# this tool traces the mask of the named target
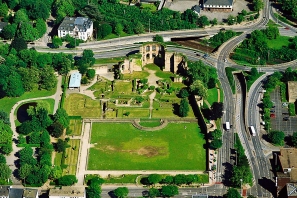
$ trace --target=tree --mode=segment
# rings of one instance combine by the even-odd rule
[[[19,73],[21,77],[23,82],[23,86],[25,90],[26,91],[30,91],[36,88],[38,88],[38,84],[40,80],[40,78],[39,69],[35,67],[20,67],[17,72]]]
[[[207,17],[206,16],[202,16],[200,17],[199,17],[197,22],[199,27],[204,27],[210,24],[210,23]]]
[[[30,18],[34,20],[39,19],[44,21],[49,17],[50,13],[50,11],[48,7],[45,3],[44,1],[37,1],[37,2],[33,4],[32,8],[29,11],[28,9],[28,14]]]
[[[159,197],[160,195],[160,191],[159,190],[154,188],[150,188],[149,191],[149,197],[152,198]]]
[[[284,145],[284,140],[285,136],[284,132],[280,131],[272,131],[268,134],[269,138],[273,144],[281,146]]]
[[[180,101],[179,112],[179,116],[182,117],[187,117],[189,110],[189,103],[187,99],[186,98],[182,98],[181,103]]]
[[[245,16],[247,15],[247,12],[244,8],[241,12],[242,15]]]
[[[185,98],[189,97],[189,93],[187,89],[184,88],[180,90],[179,94],[181,98]]]
[[[8,11],[8,7],[6,3],[2,3],[1,5],[0,3],[0,16],[4,16],[5,17],[7,15]]]
[[[294,147],[297,147],[297,132],[294,132],[291,138],[292,143]]]
[[[22,38],[14,38],[11,43],[10,47],[13,48],[18,52],[24,49],[27,49],[27,45],[26,41]]]
[[[137,22],[134,27],[134,31],[136,34],[140,34],[144,32],[144,27],[142,23],[138,21]]]
[[[229,188],[227,192],[228,193],[224,195],[224,198],[241,198],[241,197],[237,189],[233,188]]]
[[[178,188],[177,186],[169,185],[167,186],[162,186],[161,191],[163,196],[168,197],[173,197],[174,195],[178,195],[179,191],[178,193]]]
[[[190,90],[192,93],[192,94],[200,96],[203,98],[207,98],[208,93],[207,93],[208,91],[206,87],[204,85],[202,81],[198,80],[194,81],[190,86]]]
[[[210,144],[210,148],[215,149],[215,150],[222,147],[222,143],[223,144],[221,139],[216,139],[212,140]]]
[[[112,27],[108,24],[103,24],[100,26],[99,27],[97,31],[97,36],[100,38],[104,38],[108,35],[112,33]]]
[[[40,133],[38,132],[34,132],[30,134],[28,142],[30,144],[40,144]]]
[[[25,91],[24,89],[22,80],[20,75],[16,72],[12,72],[8,77],[7,85],[5,91],[6,96],[11,97],[18,97],[22,95]]]
[[[49,131],[53,137],[58,138],[62,135],[64,130],[64,126],[58,122],[54,122],[49,128]]]
[[[172,184],[174,180],[173,176],[172,176],[169,175],[165,177],[162,181],[162,183],[168,184]]]
[[[2,154],[0,154],[0,163],[2,163],[6,164],[6,157]]]
[[[27,22],[22,22],[19,26],[19,28],[17,32],[17,37],[22,38],[26,41],[28,42],[36,40],[38,37],[39,39],[37,30],[33,27],[31,23]]]
[[[59,152],[63,152],[67,149],[65,148],[71,147],[66,143],[68,142],[61,140],[63,139],[58,139],[57,143],[56,144],[56,151]]]
[[[123,25],[120,23],[116,23],[114,30],[114,32],[118,35],[120,35],[123,31]]]
[[[3,39],[7,39],[9,40],[14,38],[17,28],[17,25],[15,24],[7,24],[9,25],[5,26],[1,32],[1,37],[5,38]]]
[[[213,25],[217,25],[218,23],[217,18],[215,18],[209,22]]]
[[[43,19],[38,18],[36,21],[35,27],[37,31],[38,37],[40,38],[46,33],[47,29],[45,21],[41,20]]]
[[[162,179],[162,176],[158,174],[150,174],[148,177],[148,179],[149,183],[154,185],[155,184],[159,183]]]
[[[128,193],[129,193],[129,191],[127,187],[118,187],[118,188],[114,190],[114,195],[118,197],[118,198],[122,198],[127,197]]]
[[[97,72],[93,69],[88,69],[86,75],[88,78],[89,79],[93,79],[95,77],[96,73]]]
[[[164,40],[162,36],[157,34],[153,37],[153,41],[160,42],[164,42]]]
[[[258,12],[262,9],[264,8],[264,4],[262,0],[253,0],[253,10]]]
[[[179,185],[185,184],[186,182],[186,175],[184,174],[179,174],[175,176],[174,177],[174,184]]]
[[[222,117],[223,115],[223,103],[221,102],[214,102],[211,107],[211,114],[212,112],[211,118],[214,120],[216,120]]]
[[[54,36],[52,40],[52,44],[53,48],[60,48],[58,47],[62,46],[63,42],[62,44],[62,39],[57,36]]]
[[[253,176],[249,166],[247,165],[242,165],[240,166],[233,166],[232,173],[232,178],[231,176],[230,180],[235,187],[240,187],[242,183],[245,184],[252,184],[253,178]],[[242,178],[242,182],[241,180]]]
[[[58,123],[62,124],[63,127],[66,128],[69,126],[70,120],[67,113],[65,109],[61,108],[59,108],[54,115],[53,120],[55,122],[60,122]]]
[[[2,120],[4,124],[10,125],[10,121],[9,116],[5,111],[1,110],[0,111],[0,120]]]
[[[54,73],[54,69],[50,66],[46,65],[48,66],[46,66],[40,70],[40,87],[38,88],[49,90],[51,90],[56,87],[57,81],[57,79]]]
[[[63,170],[62,170],[60,166],[54,166],[52,169],[49,177],[52,179],[57,179],[61,177],[62,177]]]
[[[215,139],[221,139],[222,135],[222,131],[218,129],[216,129],[209,134],[211,134],[211,138],[214,140]]]
[[[240,24],[243,20],[244,22],[244,16],[241,14],[239,14],[236,18],[237,23],[239,23]]]
[[[22,165],[18,171],[18,175],[21,179],[25,179],[31,172],[32,168],[32,166],[28,164],[23,164],[25,165]]]
[[[23,23],[29,22],[29,19],[26,13],[26,10],[22,9],[21,9],[17,11],[14,16],[13,21],[15,24],[19,24],[20,22]]]
[[[57,180],[58,185],[66,186],[70,186],[76,183],[77,183],[78,180],[77,179],[75,175],[65,175],[61,177]]]
[[[2,180],[6,180],[10,177],[12,172],[8,165],[4,164],[5,163],[0,163],[0,171],[1,169],[0,174],[0,179]]]
[[[229,25],[234,25],[236,21],[236,17],[235,17],[231,15],[229,15],[227,19],[228,26]]]

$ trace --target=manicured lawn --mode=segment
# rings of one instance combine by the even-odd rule
[[[54,165],[56,166],[60,166],[61,164],[62,157],[62,153],[60,153],[56,152],[54,161]]]
[[[71,131],[71,135],[79,136],[81,135],[82,125],[82,120],[78,119],[72,119],[70,120],[70,124],[69,126],[72,132]]]
[[[95,147],[90,149],[88,165],[88,170],[205,170],[206,166],[206,153],[203,147],[205,143],[204,137],[196,123],[169,123],[167,127],[159,131],[149,132],[141,131],[135,128],[129,123],[93,123],[92,128],[91,143],[96,143]]]
[[[129,108],[119,108],[119,110],[118,117],[129,118],[148,118],[149,116],[149,109],[138,108],[134,108],[133,107]],[[126,112],[130,112],[129,116],[127,117],[122,114],[125,114]]]
[[[115,58],[105,58],[97,59],[95,60],[95,64],[102,64],[113,63],[117,63],[121,61],[125,60],[126,57],[117,57]]]
[[[175,75],[171,72],[166,72],[161,70],[160,67],[154,64],[147,64],[145,67],[150,70],[152,70],[156,71],[155,75],[160,78],[165,78],[163,79],[169,78]]]
[[[269,21],[267,25],[270,27],[279,27],[281,26],[270,19],[269,20]]]
[[[216,88],[208,89],[208,95],[207,100],[210,104],[211,106],[214,102],[218,102],[218,89],[215,87]]]
[[[217,84],[220,90],[220,102],[224,102],[224,94],[220,83],[218,80]]]
[[[271,40],[267,40],[268,47],[271,48],[276,49],[280,49],[284,46],[288,46],[289,45],[289,41],[290,37],[284,36],[280,36],[276,39]]]
[[[81,94],[75,94],[70,94],[66,97],[64,105],[65,110],[67,111],[68,115],[73,116],[92,117],[99,117],[101,113],[101,109],[100,102],[98,101],[93,100],[89,97]]]
[[[139,175],[140,174],[133,174],[129,175],[125,174],[125,175],[117,177],[104,178],[105,183],[131,183],[135,184],[136,182],[136,180]]]
[[[135,73],[135,71],[131,74],[125,74],[123,75],[123,79],[127,79],[132,80],[136,78],[136,79],[140,79],[147,78],[149,75],[150,74],[146,71],[136,71]]]
[[[153,127],[160,126],[160,120],[150,120],[152,121],[148,120],[144,120],[138,123],[141,124],[139,125],[146,127]]]
[[[70,147],[66,149],[66,155],[65,164],[69,166],[67,168],[63,170],[63,175],[67,175],[69,174],[74,175],[76,174],[76,170],[78,162],[78,157],[80,145],[80,140],[73,140],[72,139],[67,143],[71,146]]]
[[[22,95],[22,96],[16,98],[12,98],[6,97],[0,99],[0,103],[1,109],[2,110],[9,114],[14,104],[18,103],[17,102],[25,99],[34,98],[47,96],[51,96],[51,95],[55,94],[56,90],[56,88],[55,88],[50,91],[44,90],[37,90],[37,89],[30,92],[27,92]]]

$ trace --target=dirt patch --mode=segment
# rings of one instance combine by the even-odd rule
[[[138,150],[137,153],[138,155],[142,155],[148,157],[153,157],[158,155],[159,153],[159,149],[155,148],[157,147],[152,147],[148,146],[147,147],[143,147]]]

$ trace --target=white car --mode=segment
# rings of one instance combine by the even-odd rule
[[[227,59],[225,57],[224,62],[227,62]]]

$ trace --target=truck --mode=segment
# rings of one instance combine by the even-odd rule
[[[252,136],[256,136],[256,132],[254,126],[250,126],[250,129]]]
[[[230,130],[230,122],[226,122],[225,125],[226,130]]]

